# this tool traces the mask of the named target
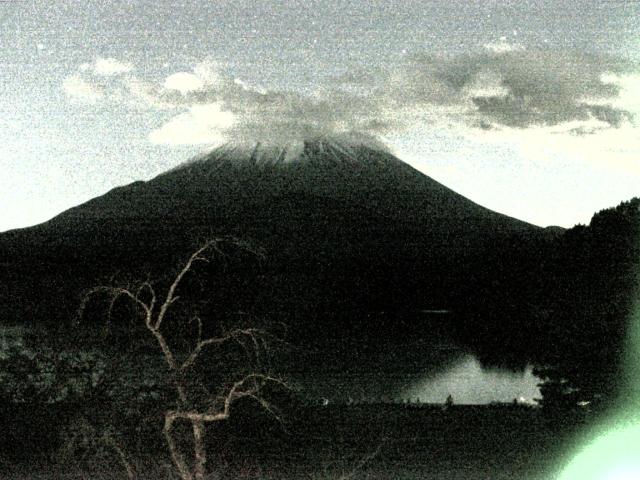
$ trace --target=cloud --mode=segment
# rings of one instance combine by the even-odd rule
[[[533,126],[550,126],[578,120],[587,121],[594,118],[615,127],[632,120],[632,114],[616,102],[621,86],[606,80],[606,75],[623,73],[626,67],[621,61],[606,57],[572,52],[532,50],[509,48],[491,48],[471,54],[448,57],[423,54],[414,56],[390,86],[394,89],[387,94],[399,106],[408,106],[427,109],[431,106],[440,105],[463,107],[464,114],[455,120],[477,126],[485,126],[527,128]]]
[[[171,75],[166,78],[163,84],[163,88],[166,92],[177,91],[184,95],[188,94],[192,92],[203,91],[213,88],[220,84],[223,80],[217,71],[215,63],[209,62],[203,62],[196,65],[193,72],[178,72]]]
[[[103,58],[99,57],[92,63],[84,63],[80,65],[77,71],[63,80],[63,89],[68,97],[91,104],[95,104],[100,100],[116,98],[124,98],[118,93],[120,77],[134,70],[133,64],[119,61],[113,58]]]
[[[383,130],[383,125],[366,99],[359,106],[356,99],[334,92],[333,96],[323,93],[312,97],[289,92],[266,92],[260,89],[248,88],[247,84],[240,82],[226,82],[218,88],[190,96],[191,100],[214,103],[196,103],[188,107],[188,112],[179,114],[164,125],[152,132],[150,139],[154,142],[168,143],[162,140],[164,134],[171,130],[172,143],[189,143],[193,136],[192,132],[197,132],[198,143],[213,143],[223,137],[237,142],[288,143],[311,137],[345,134],[354,131],[365,133]],[[167,102],[167,95],[159,91],[159,100]],[[178,141],[178,131],[182,132],[182,141]]]
[[[101,58],[99,57],[91,67],[93,71],[96,75],[105,76],[110,76],[119,75],[133,71],[133,65],[129,63],[119,61],[113,58]]]
[[[307,94],[288,91],[271,91],[225,74],[214,63],[204,62],[195,66],[192,72],[180,72],[170,75],[160,83],[149,82],[133,77],[128,80],[126,87],[132,96],[149,106],[162,109],[178,109],[179,113],[167,122],[151,132],[149,139],[155,143],[179,144],[200,143],[217,143],[226,138],[240,143],[260,141],[265,144],[295,142],[305,138],[332,135],[345,135],[351,132],[359,132],[362,138],[383,132],[390,123],[369,96],[359,95],[336,86],[332,86]]]
[[[98,85],[91,83],[83,78],[77,73],[66,78],[63,82],[63,88],[67,96],[74,99],[84,101],[90,103],[96,103],[99,99],[103,97],[103,91]]]
[[[183,94],[194,91],[201,90],[204,86],[204,84],[198,76],[185,72],[181,72],[170,75],[164,82],[163,87],[168,90],[176,90]]]
[[[488,43],[484,45],[485,50],[495,53],[503,53],[513,51],[520,51],[525,50],[523,46],[519,44],[513,44],[508,41],[506,36],[502,36],[504,37],[500,37],[499,41],[493,42]]]
[[[219,103],[213,103],[202,105],[195,105],[189,108],[188,112],[179,114],[157,129],[151,132],[149,136],[150,141],[157,144],[179,145],[186,144],[201,144],[222,143],[225,139],[225,132],[233,126],[235,119],[234,115],[228,111],[224,111]]]
[[[310,93],[282,90],[270,90],[228,75],[220,65],[210,61],[200,62],[190,71],[178,71],[158,81],[132,75],[133,66],[110,59],[99,59],[65,80],[65,89],[75,92],[75,97],[94,102],[100,99],[129,102],[142,108],[175,111],[173,117],[152,129],[148,139],[154,143],[171,144],[219,143],[223,141],[277,143],[298,141],[309,137],[337,135],[358,135],[362,138],[380,138],[420,126],[424,128],[447,128],[479,136],[486,132],[509,135],[518,130],[559,128],[563,135],[587,136],[606,129],[635,128],[635,116],[640,110],[631,108],[628,91],[633,91],[637,102],[640,77],[623,61],[599,55],[553,50],[529,50],[519,45],[511,45],[503,38],[469,54],[450,56],[421,53],[408,57],[402,65],[387,70],[347,72],[334,78]]]

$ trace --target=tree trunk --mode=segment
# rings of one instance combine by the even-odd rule
[[[205,435],[205,425],[203,421],[199,420],[192,421],[194,441],[194,454],[195,458],[194,471],[194,480],[204,480],[206,468],[206,451],[204,435]]]
[[[164,435],[168,445],[173,462],[178,470],[181,480],[194,480],[190,471],[172,436],[172,430],[174,418],[168,412],[165,416]]]

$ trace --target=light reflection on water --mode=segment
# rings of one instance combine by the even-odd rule
[[[541,380],[533,375],[531,367],[527,367],[524,371],[516,372],[504,369],[485,369],[472,354],[461,354],[448,364],[426,368],[423,373],[381,373],[352,371],[348,373],[319,373],[293,378],[294,382],[301,387],[305,396],[312,399],[326,399],[336,402],[376,402],[380,401],[436,403],[443,403],[450,394],[455,404],[488,404],[492,402],[512,402],[515,398],[520,402],[531,403],[541,396],[537,385]]]
[[[540,391],[537,385],[540,381],[532,372],[532,367],[527,367],[523,372],[514,372],[502,369],[484,369],[476,358],[472,355],[468,354],[446,370],[433,376],[428,376],[417,381],[397,395],[397,399],[401,401],[418,399],[422,402],[431,403],[443,402],[450,394],[455,403],[466,404],[485,404],[493,402],[509,402],[515,399],[519,401],[532,402],[536,398],[540,398]]]

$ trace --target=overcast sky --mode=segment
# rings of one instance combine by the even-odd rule
[[[484,206],[541,225],[587,223],[594,212],[640,194],[640,2],[630,1],[377,1],[180,1],[0,0],[0,231],[35,224],[121,184],[149,178],[218,143],[232,140],[290,142],[311,135],[355,133],[383,141],[401,158],[432,177]]]

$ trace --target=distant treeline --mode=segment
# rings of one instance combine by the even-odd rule
[[[632,307],[640,292],[640,198],[634,198],[615,207],[597,212],[588,226],[579,225],[563,232],[557,231],[546,237],[514,238],[510,244],[500,245],[471,273],[473,277],[459,299],[461,323],[460,336],[480,352],[485,362],[519,365],[523,362],[532,362],[538,367],[535,372],[545,380],[542,391],[548,404],[571,404],[611,399],[618,396],[622,377],[621,370]]]

